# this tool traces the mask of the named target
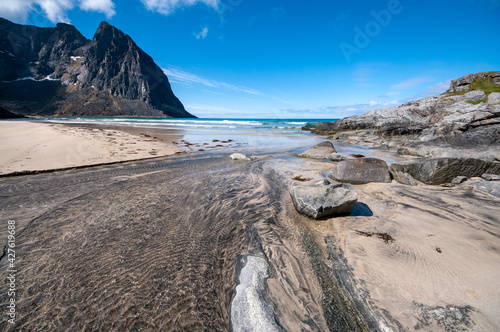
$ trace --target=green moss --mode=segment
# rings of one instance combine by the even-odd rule
[[[485,79],[481,80],[476,80],[471,83],[469,87],[470,91],[477,90],[481,90],[485,92],[487,96],[491,93],[494,92],[500,92],[500,86],[498,85],[493,84],[489,79]]]
[[[499,73],[495,71],[491,71],[486,74],[488,77],[483,79],[478,79],[474,80],[469,86],[469,89],[465,91],[462,91],[451,93],[446,94],[446,96],[464,95],[465,94],[471,91],[477,90],[481,90],[485,92],[486,96],[488,96],[493,92],[500,92],[500,85],[492,84],[494,83],[490,80],[490,76],[497,73]],[[482,101],[478,102],[471,102],[469,103],[477,104],[481,102]]]
[[[481,99],[483,100],[477,101],[465,101],[468,103],[477,105],[483,102],[485,102],[488,100],[485,98]]]
[[[324,294],[323,303],[323,308],[326,321],[330,331],[357,331],[364,332],[370,330],[364,318],[356,308],[356,305],[349,294],[342,288],[342,280],[330,272],[322,257],[321,249],[310,234],[306,231],[302,231],[302,244],[308,255],[312,265],[315,274],[320,284]]]

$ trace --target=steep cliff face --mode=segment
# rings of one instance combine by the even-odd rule
[[[56,28],[41,28],[15,24],[0,18],[0,105],[15,112],[28,115],[103,116],[133,115],[144,116],[192,117],[173,93],[167,77],[155,63],[152,58],[140,49],[129,36],[105,22],[101,23],[92,40],[87,40],[73,26],[59,23]],[[43,91],[42,95],[34,91]],[[60,83],[53,85],[52,81]]]

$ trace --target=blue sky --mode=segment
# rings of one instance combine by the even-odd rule
[[[361,113],[371,109],[397,106],[407,101],[440,93],[446,90],[450,79],[478,71],[500,70],[500,0],[423,0],[339,1],[317,0],[313,2],[285,0],[1,0],[0,16],[16,22],[44,26],[53,26],[60,21],[74,24],[89,40],[103,19],[125,32],[165,70],[176,94],[191,113],[201,117],[278,118],[338,118]]]

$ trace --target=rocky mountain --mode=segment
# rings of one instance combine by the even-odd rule
[[[0,108],[0,119],[11,119],[24,118],[24,116],[22,115],[10,112],[5,109],[1,107]]]
[[[410,102],[395,108],[373,110],[362,115],[347,117],[336,122],[326,123],[319,123],[313,131],[317,133],[347,137],[350,142],[392,148],[397,148],[399,153],[427,157],[474,157],[486,160],[500,160],[500,72],[483,72],[475,74],[470,74],[452,81],[449,90],[441,95]]]
[[[60,23],[54,28],[41,28],[33,26],[15,24],[0,17],[0,106],[10,111],[25,115],[62,116],[119,116],[194,117],[184,109],[183,105],[173,93],[167,77],[150,56],[140,49],[129,36],[105,22],[101,23],[92,40],[88,40],[72,25]]]

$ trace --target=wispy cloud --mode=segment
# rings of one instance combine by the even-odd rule
[[[284,19],[286,12],[284,8],[282,7],[273,7],[271,10],[270,15],[271,19],[276,21]]]
[[[378,96],[378,98],[388,98],[392,96],[398,95],[399,93],[400,92],[388,91],[390,92],[386,92],[385,94]]]
[[[402,103],[397,100],[393,100],[385,103],[374,101],[370,101],[369,103],[361,104],[355,104],[335,106],[328,106],[320,108],[314,109],[286,109],[282,111],[288,113],[286,114],[294,115],[298,117],[309,117],[305,115],[308,115],[312,118],[330,118],[328,119],[342,118],[355,115],[359,115],[376,109],[397,107]]]
[[[220,0],[140,0],[145,6],[148,10],[159,13],[165,15],[170,15],[178,9],[195,5],[201,3],[213,8],[213,9],[217,10],[219,6]]]
[[[207,37],[208,33],[208,29],[207,27],[203,27],[201,31],[199,33],[195,33],[194,35],[196,39],[205,39]]]
[[[451,81],[452,80],[446,80],[448,81],[440,82],[431,86],[428,86],[423,92],[418,94],[411,98],[408,99],[410,100],[416,100],[428,97],[436,96],[445,92],[449,88]]]
[[[188,104],[189,105],[184,105],[186,109],[190,112],[195,114],[200,117],[214,117],[214,113],[219,117],[236,117],[241,116],[248,115],[246,111],[235,109],[210,105]]]
[[[0,3],[0,16],[14,21],[20,23],[25,23],[27,18],[31,12],[41,9],[44,13],[48,20],[54,23],[61,22],[69,22],[67,15],[68,11],[76,7],[86,11],[99,12],[105,14],[108,19],[115,15],[115,5],[112,0],[2,0]]]
[[[379,75],[386,69],[389,64],[381,62],[368,63],[363,62],[355,64],[352,74],[352,80],[361,84],[372,86],[374,86],[374,83],[378,81]]]
[[[433,79],[429,77],[425,76],[418,76],[420,77],[416,77],[408,79],[398,83],[391,86],[392,89],[399,90],[411,89],[417,87],[422,84],[432,82]]]
[[[221,89],[225,90],[241,92],[254,95],[263,95],[260,91],[242,86],[238,86],[218,81],[205,78],[185,71],[177,68],[164,68],[163,70],[170,80],[170,81],[181,84],[188,85],[198,84],[217,89]]]

